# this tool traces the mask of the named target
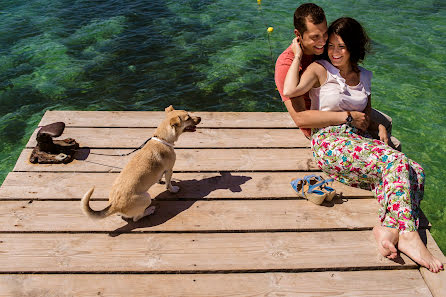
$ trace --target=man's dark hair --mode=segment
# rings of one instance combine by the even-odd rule
[[[366,32],[359,22],[352,18],[348,17],[343,17],[338,19],[331,23],[328,29],[328,36],[330,37],[333,33],[341,37],[347,48],[350,54],[350,61],[354,70],[358,71],[357,66],[358,63],[363,61],[366,53],[370,51],[370,40]]]
[[[306,18],[309,17],[309,21],[314,24],[320,24],[326,20],[324,12],[322,8],[315,4],[311,3],[306,3],[301,5],[295,10],[294,17],[294,26],[299,32],[302,36],[307,30],[306,22]]]

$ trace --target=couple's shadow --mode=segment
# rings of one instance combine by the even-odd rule
[[[114,237],[123,233],[127,233],[138,228],[147,228],[157,226],[162,224],[191,207],[197,201],[206,197],[213,191],[223,189],[227,189],[233,192],[242,192],[241,185],[252,179],[252,177],[240,175],[235,176],[228,172],[220,172],[220,176],[215,176],[198,180],[185,180],[177,182],[173,182],[172,184],[180,187],[180,191],[176,194],[165,191],[156,196],[151,205],[156,207],[155,213],[143,218],[136,222],[131,219],[124,219],[128,224],[108,233],[110,236]]]

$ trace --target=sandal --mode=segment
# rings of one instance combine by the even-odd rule
[[[332,178],[325,180],[325,184],[322,187],[322,189],[329,193],[328,194],[326,198],[327,201],[332,201],[332,200],[336,195],[336,190],[331,187],[334,180],[335,179]],[[329,182],[330,186],[327,185]]]
[[[300,179],[296,179],[291,181],[291,185],[297,193],[298,197],[304,198],[318,205],[322,204],[322,203],[328,194],[318,189],[323,183],[317,183],[316,175],[308,175]]]
[[[312,175],[308,175],[300,179],[296,179],[291,181],[291,185],[296,192],[297,192],[298,196],[306,199],[318,205],[322,204],[324,200],[331,201],[334,197],[336,195],[336,191],[331,187],[327,186],[327,183],[332,183],[334,179],[329,179],[325,180],[320,176]]]
[[[304,178],[310,185],[314,185],[318,183],[322,183],[319,185],[322,191],[327,193],[327,196],[325,200],[330,201],[335,197],[336,193],[335,188],[334,190],[331,186],[334,180],[333,178],[328,179],[324,179],[322,176],[310,175],[309,175],[304,177]],[[327,185],[329,182],[330,186]]]
[[[303,190],[305,182],[305,180],[301,179],[294,179],[296,180],[292,180],[291,183],[292,188],[297,192],[298,197],[305,198],[304,190]]]
[[[321,182],[313,185],[309,185],[308,189],[306,192],[306,197],[308,200],[309,201],[317,205],[321,205],[326,198],[327,198],[328,194],[327,192],[321,191],[320,186],[324,185],[323,184],[323,182]]]

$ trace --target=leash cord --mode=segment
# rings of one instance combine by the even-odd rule
[[[95,153],[91,153],[90,151],[90,154],[95,155],[112,156],[127,156],[141,149],[148,141],[152,139],[152,137],[149,138],[139,147],[132,151],[128,153],[124,154],[107,154]]]

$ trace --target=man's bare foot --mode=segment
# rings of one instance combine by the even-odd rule
[[[422,241],[417,231],[413,231],[411,232],[405,232],[400,234],[399,238],[398,249],[402,252],[408,256],[417,263],[425,267],[431,271],[436,273],[444,269],[442,263],[431,254],[426,247]]]
[[[399,233],[398,229],[378,225],[373,228],[373,232],[378,246],[379,252],[384,256],[390,259],[394,259],[398,256],[396,246],[397,242],[398,244]]]

